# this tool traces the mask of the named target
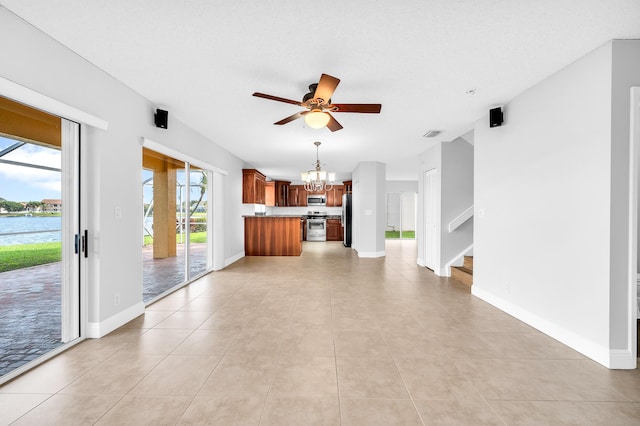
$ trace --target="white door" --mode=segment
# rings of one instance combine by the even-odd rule
[[[436,215],[437,209],[437,197],[436,185],[437,169],[433,169],[425,172],[424,197],[424,203],[425,221],[424,225],[425,233],[425,267],[435,270],[437,251]]]

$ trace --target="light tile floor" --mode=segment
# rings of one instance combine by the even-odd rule
[[[0,424],[35,425],[109,424],[326,425],[428,425],[432,424],[543,425],[640,425],[640,372],[609,370],[474,297],[463,286],[417,266],[415,241],[387,241],[385,259],[361,259],[338,243],[305,243],[302,257],[246,257],[221,272],[212,273],[147,308],[146,313],[103,339],[86,341],[0,388]]]

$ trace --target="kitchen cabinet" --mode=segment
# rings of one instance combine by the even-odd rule
[[[347,194],[351,194],[352,192],[352,181],[343,181],[344,193]]]
[[[306,219],[302,219],[301,222],[301,235],[302,241],[306,241],[307,239],[307,228],[306,230],[307,224],[306,225],[307,220]]]
[[[307,206],[307,193],[305,190],[303,185],[290,185],[288,189],[288,206]]]
[[[282,207],[289,206],[289,197],[290,181],[274,181],[275,187],[275,206]]]
[[[327,219],[326,224],[326,241],[343,241],[343,229],[339,219]]]
[[[250,204],[265,204],[265,198],[266,176],[255,169],[243,169],[243,183],[242,202]]]
[[[302,219],[298,216],[281,217],[267,216],[245,216],[245,256],[300,256],[302,249],[302,237],[301,233],[302,229]]]
[[[327,207],[342,207],[342,196],[344,193],[344,185],[334,185],[332,189],[326,192],[327,198]]]
[[[276,204],[276,187],[275,182],[271,181],[267,181],[266,183],[265,181],[265,198],[264,196],[266,206],[275,206]]]

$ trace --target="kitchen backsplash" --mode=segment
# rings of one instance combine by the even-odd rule
[[[309,210],[310,211],[326,211],[328,215],[336,215],[340,216],[342,212],[342,207],[311,206],[305,206],[303,207],[266,207],[266,211],[267,215],[298,215],[302,216],[307,214]]]

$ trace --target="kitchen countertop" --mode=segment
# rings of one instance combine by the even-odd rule
[[[307,215],[244,215],[241,217],[253,217],[272,218],[292,218],[307,219]]]
[[[281,215],[273,214],[271,215],[242,215],[242,217],[255,217],[276,218],[284,218],[288,217],[304,219],[308,219],[308,215]],[[341,219],[341,215],[328,215],[324,218],[329,219],[335,219],[339,220]]]

